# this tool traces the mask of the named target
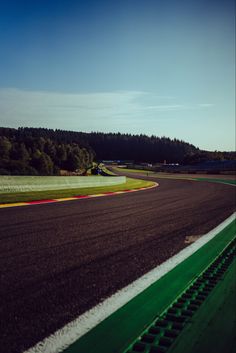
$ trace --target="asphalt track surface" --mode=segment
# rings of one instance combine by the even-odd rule
[[[212,229],[235,211],[235,190],[232,186],[215,183],[162,179],[157,181],[161,184],[158,188],[132,193],[60,203],[0,209],[0,351],[6,353],[21,352],[33,345],[115,292],[133,281],[185,247],[185,237],[191,235],[201,235]]]

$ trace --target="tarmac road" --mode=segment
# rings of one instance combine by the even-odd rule
[[[227,185],[203,182],[161,179],[159,188],[114,196],[51,204],[0,209],[0,351],[6,353],[22,352],[110,295],[139,277],[185,247],[185,237],[191,235],[201,235],[212,229],[235,211],[235,188]]]

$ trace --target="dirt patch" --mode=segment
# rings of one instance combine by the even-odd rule
[[[201,238],[202,235],[193,235],[189,236],[186,236],[185,239],[184,243],[186,244],[190,244],[193,243],[200,238]]]

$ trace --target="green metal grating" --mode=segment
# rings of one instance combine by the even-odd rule
[[[236,238],[234,238],[204,271],[196,278],[192,282],[172,304],[146,328],[141,334],[123,353],[135,353],[139,352],[146,353],[160,353],[167,352],[172,348],[175,341],[179,336],[184,328],[191,323],[191,319],[208,297],[212,291],[223,277],[236,256]]]

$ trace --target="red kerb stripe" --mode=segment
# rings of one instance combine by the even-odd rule
[[[90,196],[88,195],[79,195],[77,196],[73,196],[74,198],[79,199],[83,198],[87,198]]]
[[[47,200],[39,200],[29,201],[26,203],[31,204],[37,204],[46,203],[57,202],[55,200],[51,199]]]

